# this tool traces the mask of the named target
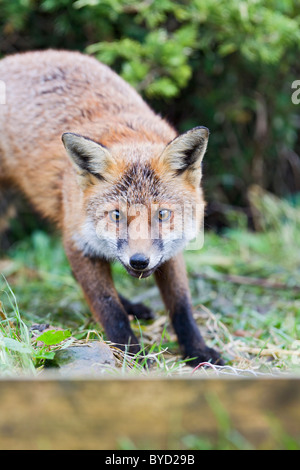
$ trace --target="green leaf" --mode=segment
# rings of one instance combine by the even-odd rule
[[[43,347],[43,349],[39,351],[35,354],[35,359],[42,360],[53,360],[55,356],[55,351],[45,351]]]
[[[71,336],[71,332],[68,330],[63,330],[65,331],[60,330],[56,331],[57,330],[50,330],[45,332],[37,338],[38,341],[42,341],[43,342],[48,346],[55,345],[60,343]]]

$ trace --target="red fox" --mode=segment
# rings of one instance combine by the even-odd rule
[[[5,84],[5,98],[0,105],[0,198],[14,187],[21,191],[36,210],[54,224],[61,232],[64,247],[74,275],[81,286],[94,317],[102,324],[109,341],[136,354],[141,348],[130,326],[128,313],[140,317],[150,315],[149,309],[141,304],[135,305],[118,294],[112,280],[110,263],[117,259],[132,276],[143,278],[154,274],[184,357],[192,359],[188,362],[192,367],[205,361],[222,364],[219,352],[206,346],[193,317],[187,275],[181,251],[195,235],[192,221],[196,204],[204,204],[201,182],[201,163],[207,146],[209,131],[204,127],[197,127],[178,136],[174,129],[163,119],[154,113],[133,88],[108,67],[91,57],[75,52],[49,50],[16,54],[0,61],[0,81]],[[177,216],[185,205],[192,208],[185,224],[176,223]]]

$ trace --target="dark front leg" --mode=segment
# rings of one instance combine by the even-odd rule
[[[172,318],[172,324],[177,335],[179,343],[183,352],[184,358],[196,358],[188,362],[193,368],[202,362],[210,362],[216,364],[222,365],[224,361],[220,358],[220,354],[215,350],[206,346],[205,342],[193,317],[191,304],[189,298],[181,298],[173,312]]]
[[[142,319],[147,320],[154,319],[154,315],[151,309],[141,303],[134,303],[125,298],[120,294],[119,293],[119,297],[122,304],[128,315],[131,315],[138,319]]]
[[[123,350],[127,347],[128,351],[135,354],[140,350],[138,341],[131,329],[127,314],[121,302],[114,286],[111,274],[110,266],[108,262],[100,259],[92,259],[85,256],[73,246],[72,242],[68,243],[65,242],[65,249],[75,277],[81,286],[86,299],[93,314],[96,320],[101,323],[105,331],[108,340],[116,344],[116,346]]]
[[[171,321],[179,342],[184,358],[196,358],[187,363],[193,367],[202,362],[209,362],[221,364],[223,363],[218,352],[211,348],[207,347],[201,335],[198,327],[193,317],[192,308],[186,271],[183,256],[180,255],[167,262],[156,271],[156,281],[161,293],[166,307],[170,314]]]

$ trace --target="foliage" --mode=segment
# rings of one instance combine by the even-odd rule
[[[15,295],[7,282],[4,282],[5,288],[0,290],[0,299],[5,301],[0,303],[0,376],[6,375],[35,374],[41,369],[45,362],[49,360],[53,360],[55,355],[55,347],[63,342],[66,347],[73,340],[71,339],[68,344],[64,341],[72,335],[68,330],[51,331],[47,331],[37,337],[33,337],[33,332],[26,324],[21,317],[17,301]],[[9,309],[9,314],[4,306],[5,303]]]
[[[54,47],[81,50],[94,55],[111,66],[142,93],[154,108],[165,116],[181,131],[196,125],[205,125],[211,129],[211,139],[205,166],[206,193],[209,200],[232,204],[248,205],[247,187],[254,182],[279,195],[300,190],[299,140],[297,136],[299,127],[298,106],[291,102],[291,83],[300,77],[299,63],[300,25],[300,4],[299,0],[184,0],[75,0],[0,0],[0,51],[3,55],[20,50]]]

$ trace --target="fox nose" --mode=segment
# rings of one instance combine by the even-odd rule
[[[136,253],[130,258],[129,262],[131,267],[136,270],[142,270],[146,269],[149,264],[149,258],[148,258],[144,255],[140,253]]]

